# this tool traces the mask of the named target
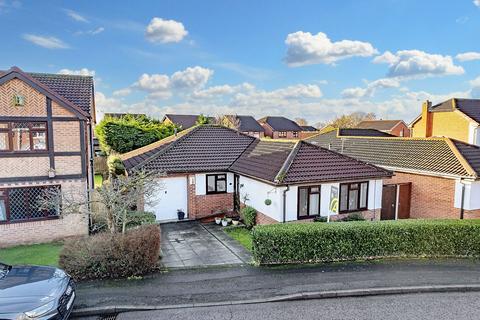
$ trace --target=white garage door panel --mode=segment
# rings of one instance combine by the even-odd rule
[[[187,219],[187,181],[186,177],[173,177],[171,178],[162,178],[161,180],[162,187],[152,206],[145,206],[146,211],[154,212],[157,220],[166,220],[177,219],[177,209],[182,209],[186,214]]]

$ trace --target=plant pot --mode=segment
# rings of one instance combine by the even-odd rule
[[[183,220],[185,217],[185,213],[182,211],[177,211],[178,219],[179,220]]]
[[[235,226],[238,226],[239,222],[238,220],[232,220],[232,224]]]
[[[220,225],[222,221],[222,219],[220,218],[215,218],[215,223],[218,225]]]
[[[223,227],[229,226],[228,225],[228,221],[226,220],[222,220],[221,222]]]
[[[226,218],[227,222],[230,223],[232,222],[232,218]]]

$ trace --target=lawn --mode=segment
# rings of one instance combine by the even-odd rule
[[[101,174],[95,174],[94,179],[94,187],[96,188],[101,187],[103,182],[103,178]]]
[[[252,239],[251,235],[250,230],[247,229],[243,227],[232,227],[225,229],[225,232],[232,238],[236,240],[243,246],[248,250],[251,251],[252,249]]]
[[[55,242],[51,243],[17,246],[0,250],[0,262],[12,265],[20,265],[24,264],[35,265],[43,265],[58,266],[60,252],[63,246],[63,244],[59,242]]]

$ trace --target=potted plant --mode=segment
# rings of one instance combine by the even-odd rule
[[[183,209],[177,209],[177,212],[178,220],[183,220],[185,217],[185,211],[184,213]]]
[[[239,220],[235,219],[236,220],[232,220],[232,224],[235,226],[238,226],[239,222]]]
[[[224,227],[228,226],[229,223],[228,222],[226,218],[225,218],[221,220],[222,226]]]
[[[218,225],[220,225],[222,221],[223,220],[219,217],[215,217],[215,223]]]
[[[228,223],[231,223],[232,222],[232,218],[228,217],[223,218],[226,220],[227,220]]]

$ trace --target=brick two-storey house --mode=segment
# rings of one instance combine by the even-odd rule
[[[9,71],[0,72],[0,247],[24,243],[44,242],[88,233],[88,217],[82,214],[59,215],[61,208],[45,210],[40,208],[39,199],[47,189],[58,188],[65,192],[86,195],[86,191],[92,184],[92,126],[95,120],[94,113],[93,77],[36,73],[27,73],[14,66]]]
[[[287,118],[280,116],[268,116],[258,120],[258,121],[265,131],[265,136],[274,139],[300,139],[300,134],[303,130],[296,122]]]

